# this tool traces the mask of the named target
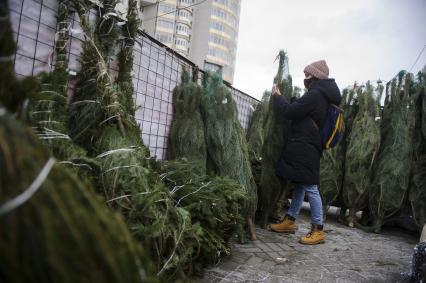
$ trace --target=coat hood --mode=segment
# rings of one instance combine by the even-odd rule
[[[341,101],[341,94],[339,89],[334,79],[324,79],[316,81],[312,86],[311,89],[320,91],[327,99],[329,103],[337,105],[340,105]]]

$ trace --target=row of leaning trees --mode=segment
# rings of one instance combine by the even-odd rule
[[[401,226],[422,228],[426,220],[426,142],[426,102],[425,98],[426,76],[425,70],[415,74],[400,71],[396,76],[385,84],[379,79],[374,86],[371,82],[354,85],[343,90],[341,107],[344,111],[344,135],[339,145],[333,149],[324,151],[321,163],[319,188],[326,211],[332,204],[341,208],[340,220],[352,227],[356,226],[367,231],[379,232],[382,226],[402,217],[406,223]],[[274,99],[270,92],[266,91],[261,102],[256,106],[248,134],[250,158],[259,193],[259,207],[260,223],[265,226],[269,218],[279,218],[278,212],[287,204],[287,199],[292,188],[292,184],[280,182],[274,173],[275,165],[285,144],[290,122],[275,112]],[[288,72],[288,59],[282,50],[279,55],[280,62],[277,75],[274,79],[283,94],[290,100],[300,96],[300,89],[292,86],[292,80]],[[362,220],[356,216],[358,211],[362,211]]]

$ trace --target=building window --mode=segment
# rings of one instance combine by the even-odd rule
[[[157,40],[163,43],[168,44],[166,43],[170,43],[172,42],[172,38],[173,38],[172,34],[162,33],[156,33],[156,36],[155,36]]]
[[[222,37],[211,34],[210,33],[209,40],[210,42],[216,44],[226,46],[226,40],[223,38]]]
[[[187,40],[180,38],[179,38],[175,40],[175,44],[179,46],[186,47],[184,48],[188,47],[189,43]]]
[[[176,10],[176,7],[174,6],[162,3],[160,4],[159,5],[159,12],[162,13],[168,13]]]
[[[174,27],[174,22],[172,20],[164,19],[158,19],[158,26],[161,27],[171,29],[175,28]]]
[[[176,29],[177,32],[180,33],[189,34],[189,27],[187,25],[183,24],[177,24]]]
[[[221,18],[225,20],[227,19],[227,15],[226,12],[219,8],[213,8],[212,13],[215,16]]]
[[[217,23],[219,22],[212,21],[210,27],[213,29],[215,29],[222,32],[225,32],[225,28],[223,24],[221,23]]]
[[[189,20],[191,20],[191,16],[190,12],[189,12],[185,10],[179,10],[179,16],[185,18]]]
[[[219,58],[227,62],[229,62],[229,58],[228,53],[222,50],[211,47],[209,47],[208,50],[208,55],[218,58]]]

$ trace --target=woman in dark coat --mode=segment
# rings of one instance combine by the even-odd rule
[[[278,95],[278,106],[285,118],[292,121],[289,138],[276,169],[277,175],[296,184],[290,207],[283,221],[277,224],[271,224],[271,229],[277,232],[294,233],[296,229],[295,221],[300,211],[306,192],[310,204],[312,225],[311,232],[301,238],[300,242],[304,244],[316,244],[324,242],[322,201],[318,190],[320,163],[322,152],[322,145],[319,130],[324,122],[329,104],[340,105],[341,95],[334,79],[328,79],[329,71],[328,67],[324,59],[308,65],[304,70],[305,76],[304,82],[307,92],[299,99],[291,103],[281,94],[276,86],[273,87],[273,95]]]

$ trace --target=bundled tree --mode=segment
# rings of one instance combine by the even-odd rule
[[[249,228],[252,240],[256,239],[254,224],[252,220],[256,209],[257,200],[256,187],[251,170],[248,153],[247,143],[245,138],[245,134],[237,118],[237,108],[228,89],[223,83],[221,77],[217,74],[211,74],[207,73],[204,78],[204,91],[205,95],[202,101],[202,112],[204,121],[206,142],[208,156],[207,163],[207,171],[220,176],[228,176],[232,179],[236,180],[244,189],[248,197],[245,203],[243,212]]]
[[[342,197],[345,205],[349,210],[348,222],[350,227],[354,227],[356,220],[355,214],[358,210],[362,209],[368,205],[368,200],[372,168],[380,146],[380,124],[375,120],[379,115],[379,111],[381,92],[375,97],[373,93],[373,88],[368,81],[365,90],[359,87],[357,96],[358,102],[358,111],[353,122],[351,132],[348,138],[348,142],[346,150],[345,175],[344,184],[342,192]]]
[[[264,129],[263,127],[265,122],[265,118],[267,114],[269,99],[271,98],[271,94],[269,91],[265,91],[263,94],[261,102],[260,102],[255,105],[247,135],[247,140],[250,156],[250,160],[255,159],[259,161],[261,160],[263,143],[264,143]]]
[[[57,23],[58,37],[55,43],[55,53],[54,70],[48,74],[42,74],[40,78],[41,89],[36,96],[32,98],[29,104],[29,118],[37,134],[54,156],[59,159],[64,166],[67,166],[78,172],[80,176],[87,179],[92,178],[98,173],[98,164],[92,159],[88,158],[85,150],[81,147],[75,144],[69,135],[69,129],[68,127],[69,119],[67,104],[68,73],[67,69],[68,63],[67,52],[67,48],[69,40],[69,28],[70,22],[68,18],[70,3],[69,1],[59,1]]]
[[[249,131],[248,129],[247,139],[249,154],[250,161],[253,174],[256,185],[258,190],[260,189],[260,181],[262,166],[261,168],[262,156],[262,151],[264,140],[264,121],[267,114],[269,100],[272,93],[265,91],[262,98],[261,102],[257,103],[252,116]]]
[[[415,106],[416,116],[413,141],[414,146],[413,167],[411,183],[409,189],[409,201],[411,214],[419,227],[420,231],[426,223],[426,147],[426,138],[425,134],[422,130],[424,127],[423,123],[425,122],[426,110],[425,92],[426,86],[426,72],[420,72],[417,81],[413,87],[415,90],[415,94],[413,98],[415,102]]]
[[[343,183],[345,156],[348,140],[354,117],[356,113],[356,108],[354,93],[355,95],[355,86],[352,90],[347,88],[343,90],[341,107],[344,111],[344,123],[345,127],[343,136],[338,146],[323,152],[320,169],[320,192],[324,208],[324,218],[329,206],[333,204],[340,206],[344,218],[345,210],[343,201],[341,198],[341,194]]]
[[[121,282],[155,282],[152,266],[149,259],[138,244],[134,241],[120,216],[108,210],[93,192],[91,187],[82,183],[62,166],[57,164],[48,154],[34,134],[12,118],[1,107],[0,126],[0,138],[2,145],[0,152],[0,222],[1,228],[0,233],[0,258],[2,263],[0,267],[0,282],[28,282],[32,281],[49,282],[92,282],[96,281]]]
[[[373,219],[373,231],[379,232],[384,221],[398,212],[402,206],[407,193],[410,177],[413,149],[413,131],[415,123],[415,107],[410,92],[412,78],[411,74],[406,74],[400,71],[398,81],[394,79],[391,85],[391,92],[390,99],[387,99],[383,113],[382,141],[378,156],[371,191],[370,189],[369,200],[370,209]]]
[[[200,107],[202,95],[202,88],[194,82],[190,80],[188,71],[185,68],[182,73],[181,84],[173,89],[173,96],[174,116],[170,131],[169,144],[168,150],[170,159],[174,159],[185,158],[189,160],[199,162],[199,164],[202,168],[202,172],[206,172],[207,151],[206,147],[204,123],[202,119]],[[198,78],[192,78],[196,81]]]
[[[208,264],[217,264],[222,256],[231,254],[230,240],[241,233],[244,222],[241,212],[246,198],[246,193],[242,186],[234,180],[227,177],[210,176],[206,175],[199,161],[195,162],[184,159],[162,162],[161,177],[165,182],[176,205],[183,208],[189,212],[194,227],[198,230],[197,237],[198,248],[194,261],[194,267],[196,271]]]
[[[264,119],[264,142],[262,152],[262,170],[260,180],[259,201],[260,225],[264,227],[268,224],[268,220],[276,209],[277,201],[285,195],[286,184],[276,176],[276,165],[281,155],[287,139],[290,122],[280,115],[279,110],[276,106],[276,97],[272,96],[269,100],[268,110]],[[274,79],[274,84],[276,84],[283,95],[290,99],[292,95],[292,80],[288,68],[288,58],[285,52],[281,50],[277,58],[279,58],[279,65],[277,74]]]

